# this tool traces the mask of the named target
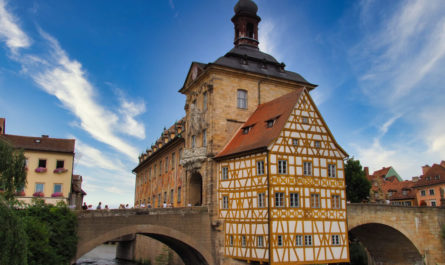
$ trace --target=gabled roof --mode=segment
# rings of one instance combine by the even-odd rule
[[[51,138],[46,136],[42,137],[34,137],[22,136],[5,134],[0,136],[0,138],[4,139],[11,144],[14,148],[20,148],[25,150],[42,151],[55,152],[70,153],[74,153],[75,149],[75,139],[65,139]]]
[[[392,192],[392,196],[389,196],[390,200],[397,200],[412,199],[416,198],[416,192],[414,188],[413,187],[415,183],[412,181],[407,180],[403,181],[398,181],[397,178],[392,178],[394,179],[390,181],[388,180],[383,182],[382,189],[383,189],[385,193]],[[406,191],[405,193],[404,195],[404,191]]]
[[[442,166],[438,164],[433,164],[433,165],[424,175],[420,176],[419,180],[416,182],[415,187],[429,186],[438,184],[445,183],[445,167]]]
[[[255,111],[220,153],[216,155],[215,159],[220,159],[229,156],[260,149],[264,149],[265,150],[272,141],[278,137],[294,107],[304,90],[302,87],[293,92],[266,103],[259,105]],[[275,119],[273,126],[268,129],[266,122],[273,119]],[[248,130],[247,134],[243,133],[244,129]]]
[[[388,171],[389,171],[391,167],[382,167],[382,169],[375,171],[374,172],[372,175],[375,177],[380,177],[385,178],[388,173]]]

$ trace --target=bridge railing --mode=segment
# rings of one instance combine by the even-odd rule
[[[93,210],[79,210],[75,211],[79,219],[80,218],[102,217],[121,216],[126,216],[149,215],[180,215],[197,214],[205,212],[208,212],[208,208],[205,206],[195,206],[191,207],[187,207],[167,208],[137,208],[127,209]]]

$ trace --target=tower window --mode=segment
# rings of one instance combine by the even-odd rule
[[[196,137],[194,134],[192,137],[192,148],[195,148],[196,144]]]
[[[252,23],[248,23],[246,27],[247,31],[247,36],[250,38],[254,38],[254,27]]]
[[[237,92],[237,107],[241,109],[247,109],[247,92],[246,90],[238,89]]]
[[[202,141],[202,145],[203,147],[207,146],[207,131],[205,130],[203,130]]]

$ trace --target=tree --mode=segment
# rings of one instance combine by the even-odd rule
[[[2,139],[0,137],[0,187],[3,191],[4,196],[7,200],[11,200],[13,198],[16,191],[23,189],[26,183],[26,173],[25,164],[26,160],[22,150],[15,150],[12,146]]]
[[[0,243],[0,264],[17,265],[28,265],[27,261],[28,249],[27,242],[28,242],[23,223],[21,220],[20,216],[18,216],[15,209],[6,201],[0,196]]]
[[[366,178],[365,173],[363,170],[359,160],[355,160],[351,158],[347,160],[345,167],[346,188],[347,196],[347,200],[354,203],[358,203],[368,198],[371,186],[371,184]]]

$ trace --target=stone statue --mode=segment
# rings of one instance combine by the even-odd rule
[[[192,103],[190,107],[190,118],[189,131],[190,135],[197,135],[201,132],[203,125],[202,127],[203,121],[202,114],[198,108],[197,107],[195,103]]]

